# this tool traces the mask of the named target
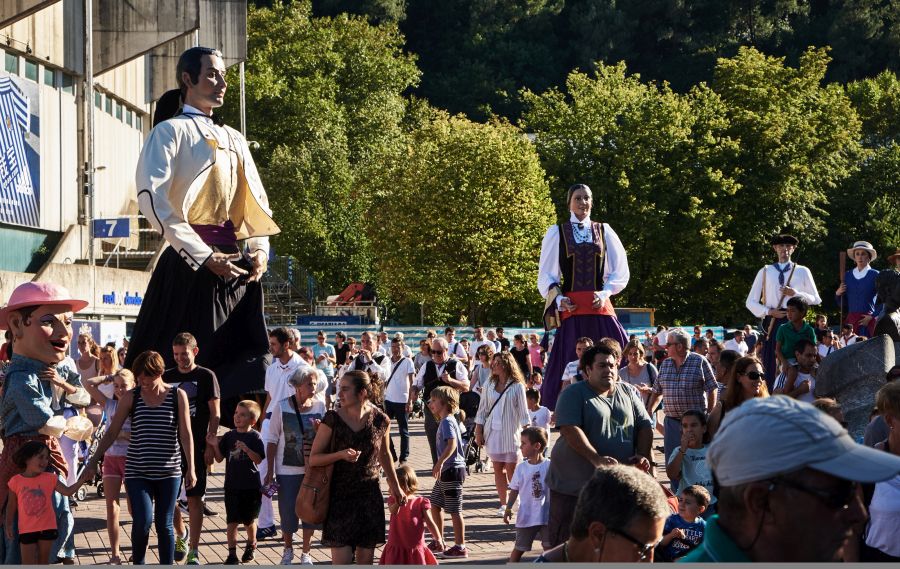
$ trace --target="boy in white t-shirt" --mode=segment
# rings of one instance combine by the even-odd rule
[[[568,363],[565,368],[561,379],[562,383],[562,389],[574,382],[581,380],[579,365],[582,353],[587,349],[593,346],[593,340],[589,337],[580,337],[576,343],[576,360]]]
[[[522,430],[520,451],[527,460],[518,464],[509,485],[509,495],[503,521],[509,525],[512,515],[512,510],[517,498],[521,498],[520,505],[516,518],[516,541],[509,559],[510,563],[518,562],[524,553],[531,550],[535,537],[539,537],[544,551],[551,548],[547,523],[549,519],[549,489],[546,484],[546,478],[551,461],[542,455],[547,445],[547,435],[543,428],[531,426]]]
[[[543,454],[547,455],[547,447],[549,446],[550,434],[551,412],[547,407],[540,405],[541,396],[539,391],[535,389],[528,389],[526,392],[526,399],[529,412],[530,422],[530,426],[539,427],[545,430],[547,437],[547,442],[545,446]]]

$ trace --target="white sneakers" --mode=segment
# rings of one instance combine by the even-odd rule
[[[285,549],[283,553],[280,565],[291,565],[294,557],[294,553],[292,549]]]
[[[301,565],[314,565],[314,563],[311,557],[308,553],[301,553],[299,563]]]

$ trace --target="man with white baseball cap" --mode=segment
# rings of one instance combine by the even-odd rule
[[[709,520],[702,544],[681,560],[687,562],[822,562],[839,561],[854,527],[865,520],[865,510],[857,492],[857,483],[883,481],[900,473],[900,457],[857,444],[837,421],[809,404],[784,396],[748,400],[727,415],[708,450],[707,459],[719,485],[718,514]]]

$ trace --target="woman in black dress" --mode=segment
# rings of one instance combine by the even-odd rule
[[[328,514],[323,527],[322,544],[331,548],[333,565],[350,564],[354,559],[357,564],[372,565],[375,547],[385,542],[384,500],[381,492],[379,478],[379,465],[383,468],[392,495],[399,504],[405,503],[405,496],[400,489],[389,448],[390,419],[370,402],[380,398],[380,388],[365,371],[349,371],[339,380],[337,396],[341,408],[327,412],[318,428],[309,459],[310,466],[334,465]]]

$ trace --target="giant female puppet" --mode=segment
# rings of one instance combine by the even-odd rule
[[[154,270],[131,338],[126,365],[147,349],[162,353],[168,367],[173,367],[172,342],[177,333],[189,332],[196,338],[200,349],[197,364],[215,370],[227,408],[227,399],[263,387],[268,340],[263,313],[263,297],[259,279],[265,271],[269,248],[268,237],[279,232],[244,136],[213,118],[212,111],[222,105],[226,88],[225,67],[220,52],[211,48],[193,47],[182,54],[177,65],[178,89],[166,93],[157,105],[154,126],[142,150],[136,172],[137,195],[140,211],[168,243]],[[231,416],[223,409],[223,418]]]
[[[576,184],[568,189],[567,200],[570,216],[568,221],[550,227],[544,236],[539,264],[538,289],[546,301],[544,323],[547,330],[558,328],[547,366],[542,389],[542,402],[553,410],[560,390],[562,375],[567,363],[576,359],[575,347],[578,337],[590,337],[596,342],[603,338],[612,338],[624,347],[628,338],[616,315],[609,297],[620,292],[627,286],[630,276],[625,249],[617,235],[608,224],[591,221],[592,193],[588,185]]]

